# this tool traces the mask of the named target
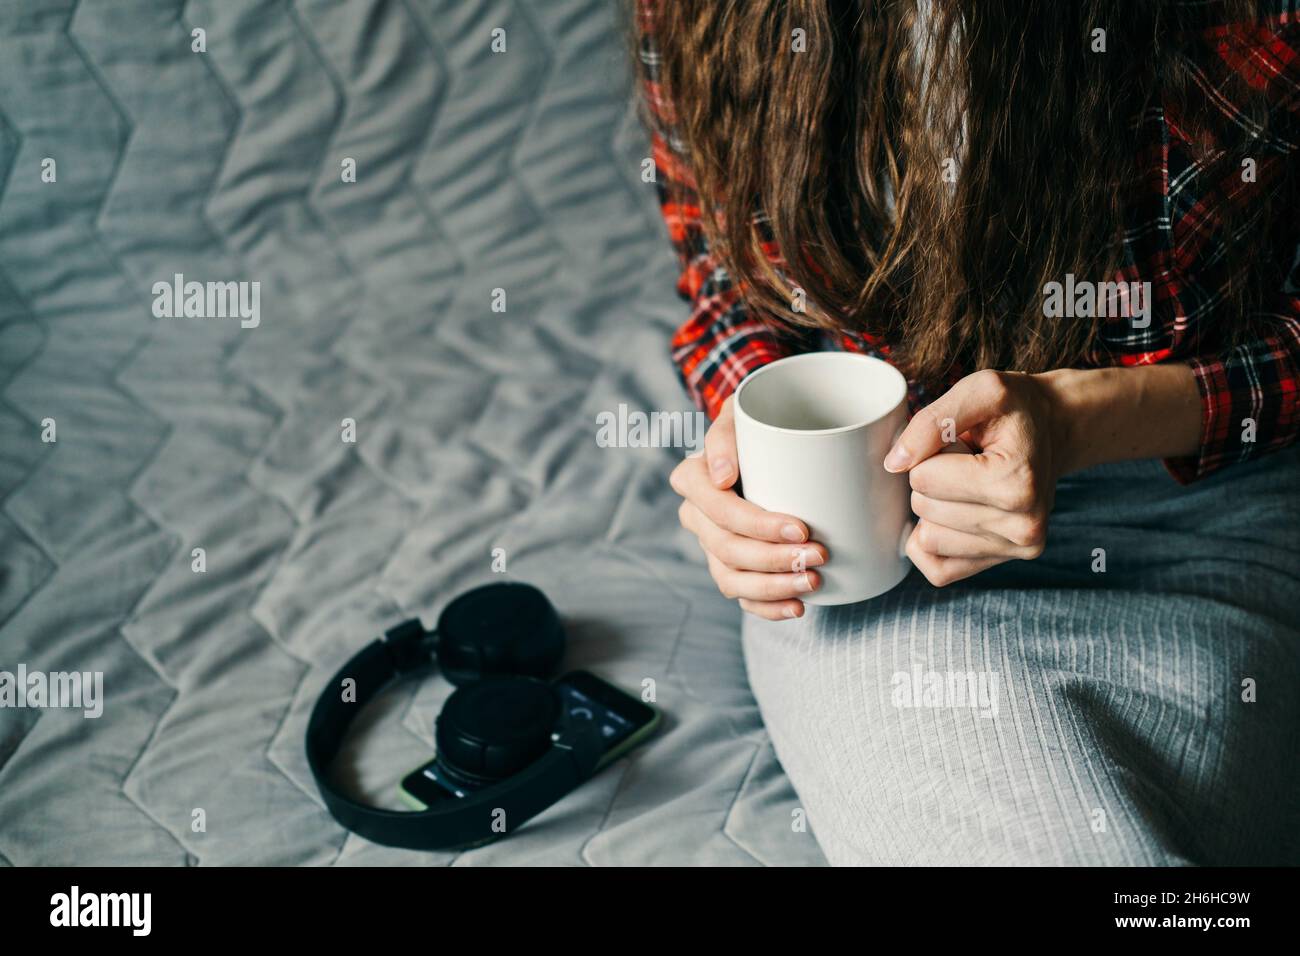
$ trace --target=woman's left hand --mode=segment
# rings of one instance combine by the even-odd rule
[[[905,553],[933,585],[942,587],[1010,559],[1034,559],[1042,553],[1057,480],[1064,471],[1064,439],[1052,388],[1040,376],[985,370],[967,376],[914,416],[884,461],[887,471],[908,473],[912,490],[911,505],[919,520],[908,541]],[[970,454],[939,454],[960,440],[974,451]]]

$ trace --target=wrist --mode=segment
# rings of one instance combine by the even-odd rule
[[[1056,479],[1096,463],[1090,454],[1096,444],[1091,434],[1093,424],[1102,414],[1101,408],[1110,390],[1107,384],[1094,377],[1095,373],[1112,371],[1108,369],[1096,370],[1058,369],[1034,375],[1046,398],[1049,440],[1051,444],[1053,469]]]
[[[1054,465],[1057,477],[1101,463],[1130,459],[1175,457],[1194,453],[1200,445],[1201,403],[1195,379],[1189,365],[1173,363],[1127,368],[1061,369],[1035,375],[1046,395]]]

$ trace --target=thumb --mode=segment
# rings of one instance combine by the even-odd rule
[[[991,418],[1001,407],[1007,392],[999,374],[992,371],[981,371],[965,377],[931,404],[918,411],[898,438],[884,460],[883,465],[886,470],[894,473],[906,471],[947,447],[960,441],[958,436]]]
[[[733,404],[733,397],[728,397],[721,407],[717,416],[705,435],[705,456],[710,478],[716,487],[724,489],[733,486],[739,475],[737,458]]]

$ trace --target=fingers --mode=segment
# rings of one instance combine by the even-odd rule
[[[910,471],[908,477],[913,490],[933,499],[991,505],[987,499],[992,495],[987,486],[997,484],[991,480],[989,460],[985,455],[937,455],[914,466]]]
[[[1009,513],[986,505],[931,498],[914,489],[911,496],[911,509],[917,517],[947,528],[992,538],[1003,543],[1031,549],[1040,549],[1046,539],[1046,521],[1033,513]]]
[[[710,479],[717,488],[724,489],[732,487],[739,476],[734,423],[733,397],[728,397],[722,406],[717,417],[706,432],[704,454]]]
[[[731,489],[723,490],[715,487],[706,472],[704,457],[687,458],[675,468],[670,478],[673,489],[702,512],[715,525],[740,536],[772,542],[801,543],[808,541],[808,529],[804,523],[791,516],[767,511],[741,498]]]
[[[678,511],[682,526],[696,535],[707,559],[710,572],[723,596],[737,600],[744,611],[768,620],[786,620],[802,616],[805,604],[796,596],[809,593],[822,585],[819,574],[809,569],[824,564],[828,557],[825,547],[809,540],[808,526],[792,516],[768,512],[739,497],[733,489],[739,475],[736,452],[733,407],[729,397],[706,434],[704,454],[681,461],[669,479],[673,489],[684,499]]]
[[[776,544],[737,535],[717,526],[690,502],[684,502],[679,509],[679,518],[682,526],[696,535],[705,551],[717,557],[723,564],[734,569],[767,572],[788,572],[795,573],[825,564],[828,556],[824,546],[813,542],[800,545]]]
[[[715,556],[706,552],[710,572],[722,594],[729,599],[742,599],[767,602],[788,600],[810,592],[820,586],[820,578],[816,571],[811,570],[795,573],[766,573],[737,570],[726,566]]]
[[[922,518],[913,531],[919,548],[929,554],[943,557],[1017,559],[1029,560],[1038,557],[1042,552],[1042,546],[1020,546],[998,536],[975,534],[950,528]]]
[[[937,587],[943,587],[978,573],[1007,559],[1000,557],[970,558],[935,555],[923,549],[920,545],[915,529],[906,544],[906,555],[931,584]]]
[[[738,602],[742,610],[761,618],[774,621],[785,620],[801,617],[804,612],[804,605],[801,601],[795,600],[768,602],[751,601],[747,599],[740,599]]]
[[[1004,408],[1011,394],[1001,372],[984,370],[965,377],[935,401],[916,413],[884,460],[884,467],[891,472],[905,471],[926,460],[957,439],[962,433],[998,415]]]
[[[977,455],[937,455],[915,466],[909,473],[911,488],[930,498],[986,505],[1004,512],[1021,513],[1033,510],[1039,500],[1035,477],[1027,462],[1015,463],[993,454],[982,453]]]

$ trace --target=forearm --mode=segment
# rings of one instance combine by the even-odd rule
[[[1056,421],[1054,441],[1058,474],[1065,474],[1105,462],[1145,458],[1171,458],[1195,454],[1200,446],[1203,407],[1191,367],[1174,363],[1125,368],[1118,367],[1086,370],[1062,369],[1036,376],[1046,388]]]

